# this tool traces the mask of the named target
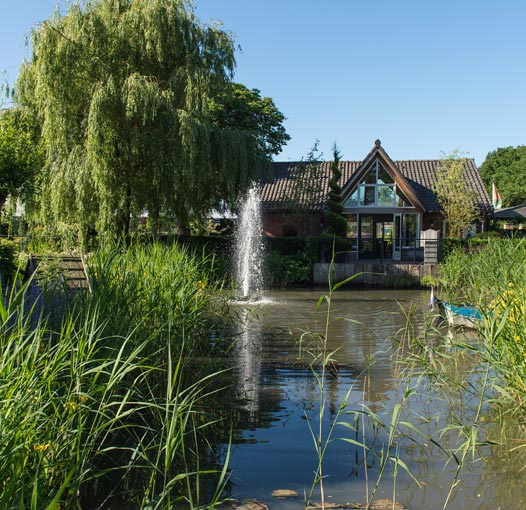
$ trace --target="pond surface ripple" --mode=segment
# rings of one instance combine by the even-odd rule
[[[238,395],[242,398],[240,428],[234,434],[230,467],[232,471],[230,493],[237,499],[255,498],[267,504],[271,510],[299,509],[304,507],[303,493],[309,492],[317,463],[309,423],[314,427],[318,415],[319,389],[304,350],[300,348],[299,339],[305,331],[321,331],[325,323],[323,307],[317,317],[316,303],[323,291],[269,292],[255,310],[240,315],[252,315],[241,326],[235,353]],[[327,411],[324,424],[326,430],[336,417],[341,404],[348,392],[347,410],[363,410],[365,406],[388,426],[395,407],[411,384],[396,362],[397,334],[406,323],[406,311],[413,307],[417,310],[412,319],[414,328],[421,328],[427,309],[428,293],[420,291],[352,290],[338,292],[333,296],[328,349],[334,352],[334,371],[329,371],[326,386]],[[396,475],[391,462],[380,483],[375,497],[397,500],[410,509],[438,510],[443,508],[455,476],[456,464],[425,436],[437,437],[437,431],[452,419],[470,419],[473,409],[468,398],[460,406],[453,391],[449,399],[435,395],[432,381],[426,381],[404,404],[402,419],[412,424],[423,435],[397,439],[390,452],[406,463],[420,486],[399,466]],[[338,438],[355,438],[344,425],[337,425],[324,461],[326,500],[333,503],[364,502],[379,475],[379,460],[369,453],[364,464],[364,449]],[[497,455],[490,456],[490,462],[466,462],[461,471],[461,482],[452,493],[446,508],[492,510],[499,508],[518,508],[517,501],[526,502],[524,485],[507,470],[506,487],[500,482],[505,466]],[[367,419],[363,430],[368,447],[379,453],[387,440],[388,431],[374,428]],[[297,499],[276,499],[271,494],[274,489],[291,489],[300,493]],[[445,434],[440,446],[446,449],[455,447],[455,439]],[[338,421],[350,423],[355,417],[351,413],[338,416]],[[444,335],[443,342],[446,350],[448,339]],[[414,430],[408,436],[418,435]]]

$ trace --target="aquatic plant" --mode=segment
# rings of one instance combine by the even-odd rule
[[[524,279],[526,272],[526,239],[488,239],[484,246],[475,250],[460,249],[451,253],[440,267],[439,281],[441,286],[448,295],[476,304],[484,315],[484,319],[481,329],[483,341],[480,354],[491,366],[495,376],[492,380],[492,385],[499,394],[501,403],[507,400],[509,412],[526,416],[526,330],[526,283]]]
[[[195,369],[194,356],[210,348],[210,328],[213,323],[207,313],[213,314],[207,272],[189,254],[176,248],[151,247],[117,248],[95,254],[90,261],[90,273],[93,278],[93,295],[76,300],[63,310],[59,328],[53,328],[43,319],[34,317],[36,310],[28,309],[27,283],[0,305],[0,507],[7,509],[105,508],[121,505],[131,509],[167,509],[182,505],[193,508],[212,504],[219,496],[226,478],[226,463],[213,463],[210,455],[199,455],[207,451],[216,418],[208,409],[207,402],[219,390],[209,365],[205,374]],[[208,479],[219,485],[210,491]]]
[[[439,294],[451,300],[476,304],[484,316],[474,338],[467,339],[462,331],[443,331],[435,329],[433,316],[423,331],[409,331],[404,337],[403,359],[409,370],[419,370],[426,379],[431,381],[438,397],[454,403],[452,415],[445,419],[433,438],[436,445],[449,444],[443,451],[456,467],[444,507],[448,506],[456,489],[461,483],[462,472],[467,462],[491,459],[491,449],[499,448],[500,455],[510,455],[526,446],[522,424],[526,415],[526,286],[524,279],[526,267],[526,244],[524,240],[510,239],[488,239],[484,245],[453,250],[441,265],[438,277],[433,283],[438,285]],[[488,421],[492,422],[492,428],[485,426]]]
[[[414,309],[404,310],[407,318],[407,325],[398,332],[399,350],[395,359],[400,369],[400,379],[409,382],[415,396],[419,394],[429,395],[431,387],[434,401],[444,403],[438,407],[445,411],[434,417],[428,416],[413,416],[411,429],[420,440],[421,444],[428,445],[426,455],[440,456],[443,460],[444,472],[447,467],[451,477],[448,488],[444,484],[445,496],[443,504],[444,509],[448,507],[462,482],[462,474],[467,464],[485,460],[487,452],[486,448],[495,442],[484,433],[482,425],[488,413],[488,402],[494,394],[491,385],[491,364],[481,356],[476,343],[468,341],[462,330],[451,332],[441,327],[435,312],[430,312],[421,328],[415,328],[412,316]],[[428,425],[425,434],[418,423]]]
[[[391,466],[394,479],[392,495],[396,496],[396,478],[399,469],[405,470],[418,486],[419,484],[400,455],[399,446],[400,439],[408,435],[403,429],[414,431],[418,436],[418,430],[410,423],[402,419],[402,411],[415,390],[409,385],[403,393],[401,401],[396,404],[388,420],[366,405],[364,396],[361,402],[350,402],[350,395],[354,389],[354,383],[350,385],[335,412],[331,416],[327,426],[327,395],[326,386],[328,377],[338,377],[338,371],[334,356],[337,351],[328,349],[332,323],[341,319],[331,316],[331,307],[335,292],[363,273],[357,273],[337,283],[333,282],[334,270],[334,256],[329,268],[329,291],[318,299],[316,307],[317,318],[324,314],[322,332],[305,331],[299,339],[300,351],[310,355],[311,361],[310,365],[318,390],[317,412],[315,420],[307,420],[316,455],[316,466],[312,483],[309,490],[305,495],[306,508],[311,504],[315,491],[319,488],[322,510],[327,507],[324,481],[327,475],[324,470],[324,461],[329,445],[337,439],[353,446],[363,452],[363,465],[365,480],[366,510],[372,505],[388,466]],[[377,478],[369,484],[368,460],[373,456],[378,462]],[[386,432],[386,436],[377,447],[367,442],[367,431],[374,431],[375,437],[382,431]],[[374,359],[366,360],[366,367],[360,377],[364,378],[364,389],[367,384],[367,373]],[[340,437],[335,436],[337,428],[344,431]],[[395,509],[395,497],[392,502]]]
[[[335,291],[340,287],[360,275],[354,275],[341,282],[333,283],[332,279],[334,270],[332,261],[329,273],[329,292],[318,299],[316,306],[317,316],[322,311],[322,304],[326,303],[325,320],[322,332],[316,333],[309,331],[303,333],[299,340],[300,349],[307,353],[311,358],[310,367],[318,388],[318,409],[316,422],[307,421],[313,441],[317,462],[312,483],[309,491],[306,495],[306,507],[311,504],[315,489],[319,487],[322,509],[325,509],[324,470],[324,459],[327,449],[333,438],[333,434],[339,418],[344,411],[347,405],[352,386],[348,390],[340,405],[335,417],[331,421],[327,431],[324,426],[327,410],[326,378],[329,371],[335,371],[334,364],[334,357],[335,351],[328,350],[328,342],[332,320],[331,313],[332,298]]]

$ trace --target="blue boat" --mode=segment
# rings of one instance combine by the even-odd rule
[[[460,326],[470,328],[477,328],[483,317],[479,310],[474,305],[454,305],[448,302],[437,299],[434,295],[434,289],[431,289],[431,296],[429,305],[432,310],[435,304],[436,304],[442,314],[447,319],[449,326]]]
[[[444,313],[450,326],[461,326],[471,328],[477,328],[482,318],[480,311],[476,307],[467,305],[453,305],[447,302],[442,301],[438,301],[438,306],[444,310]]]

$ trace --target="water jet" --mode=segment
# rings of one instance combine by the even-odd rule
[[[235,253],[236,269],[235,267],[236,285],[239,293],[237,299],[241,301],[252,301],[261,299],[259,294],[262,290],[262,262],[263,252],[261,206],[259,191],[257,186],[251,186],[241,203],[238,218],[238,223],[236,232]]]

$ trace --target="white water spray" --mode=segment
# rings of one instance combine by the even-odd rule
[[[251,298],[262,290],[262,257],[263,253],[262,232],[261,207],[259,193],[257,187],[251,187],[241,205],[239,213],[237,230],[236,235],[236,282],[241,294],[241,298]]]

